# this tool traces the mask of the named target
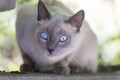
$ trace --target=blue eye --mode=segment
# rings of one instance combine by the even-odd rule
[[[47,34],[43,32],[43,33],[40,34],[41,38],[45,40],[49,39],[48,38],[48,35]]]
[[[63,36],[60,37],[60,42],[64,42],[68,40],[68,37],[63,35]]]

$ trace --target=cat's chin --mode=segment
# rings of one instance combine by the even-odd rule
[[[54,63],[57,62],[62,59],[65,55],[63,54],[59,54],[63,52],[59,52],[59,53],[55,51],[52,52],[50,53],[51,52],[47,52],[46,57],[46,58],[50,63]]]
[[[47,56],[49,60],[53,60],[57,58],[58,54],[53,52],[52,53],[48,53]]]

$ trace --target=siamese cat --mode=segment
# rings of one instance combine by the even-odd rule
[[[20,71],[23,72],[46,72],[50,71],[59,74],[68,75],[72,72],[81,72],[79,71],[96,72],[97,70],[98,65],[97,56],[97,49],[98,47],[96,35],[94,33],[90,28],[90,27],[86,21],[84,20],[85,14],[83,10],[81,10],[72,16],[67,18],[55,17],[54,15],[52,16],[50,12],[49,12],[44,4],[41,0],[39,0],[38,5],[37,7],[31,4],[26,4],[22,6],[18,12],[16,24],[16,35],[19,47],[21,51],[24,63],[20,66]]]

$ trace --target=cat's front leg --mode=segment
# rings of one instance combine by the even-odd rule
[[[20,68],[20,72],[24,72],[22,73],[29,72],[36,72],[36,71],[33,66],[34,65],[26,64],[25,63],[21,65]]]
[[[69,59],[67,58],[64,59],[58,62],[54,65],[54,71],[53,72],[58,74],[65,75],[69,75],[70,73],[70,69],[68,65],[69,65]]]
[[[30,57],[29,58],[26,54],[22,54],[23,60],[24,61],[22,65],[20,67],[20,72],[24,72],[22,73],[29,72],[36,72],[37,70],[36,71],[35,66]]]
[[[71,73],[83,73],[84,71],[81,67],[76,65],[71,64],[69,65],[70,67]]]
[[[70,73],[70,68],[67,66],[62,65],[62,64],[59,63],[55,65],[54,72],[55,73],[63,75],[69,75]]]

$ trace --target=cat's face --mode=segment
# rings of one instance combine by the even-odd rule
[[[76,43],[77,39],[77,35],[80,31],[81,26],[84,18],[84,11],[82,10],[80,11],[76,14],[71,17],[67,20],[61,21],[63,20],[55,19],[57,20],[52,19],[51,15],[50,14],[43,3],[41,1],[38,5],[38,18],[37,16],[38,22],[38,26],[36,30],[36,35],[35,35],[37,39],[37,41],[39,44],[39,49],[44,53],[40,53],[46,55],[46,56],[50,56],[54,57],[58,56],[62,58],[72,52],[73,48],[75,48],[77,41]]]
[[[71,25],[59,20],[48,20],[44,21],[45,20],[41,21],[40,21],[39,25],[38,23],[37,34],[36,32],[38,42],[39,44],[40,49],[45,50],[43,51],[47,53],[44,53],[50,56],[53,55],[59,55],[66,51],[66,50],[68,51],[71,46],[72,41],[75,40],[72,38],[75,38],[76,33],[77,35],[76,29],[75,27],[71,27]]]

